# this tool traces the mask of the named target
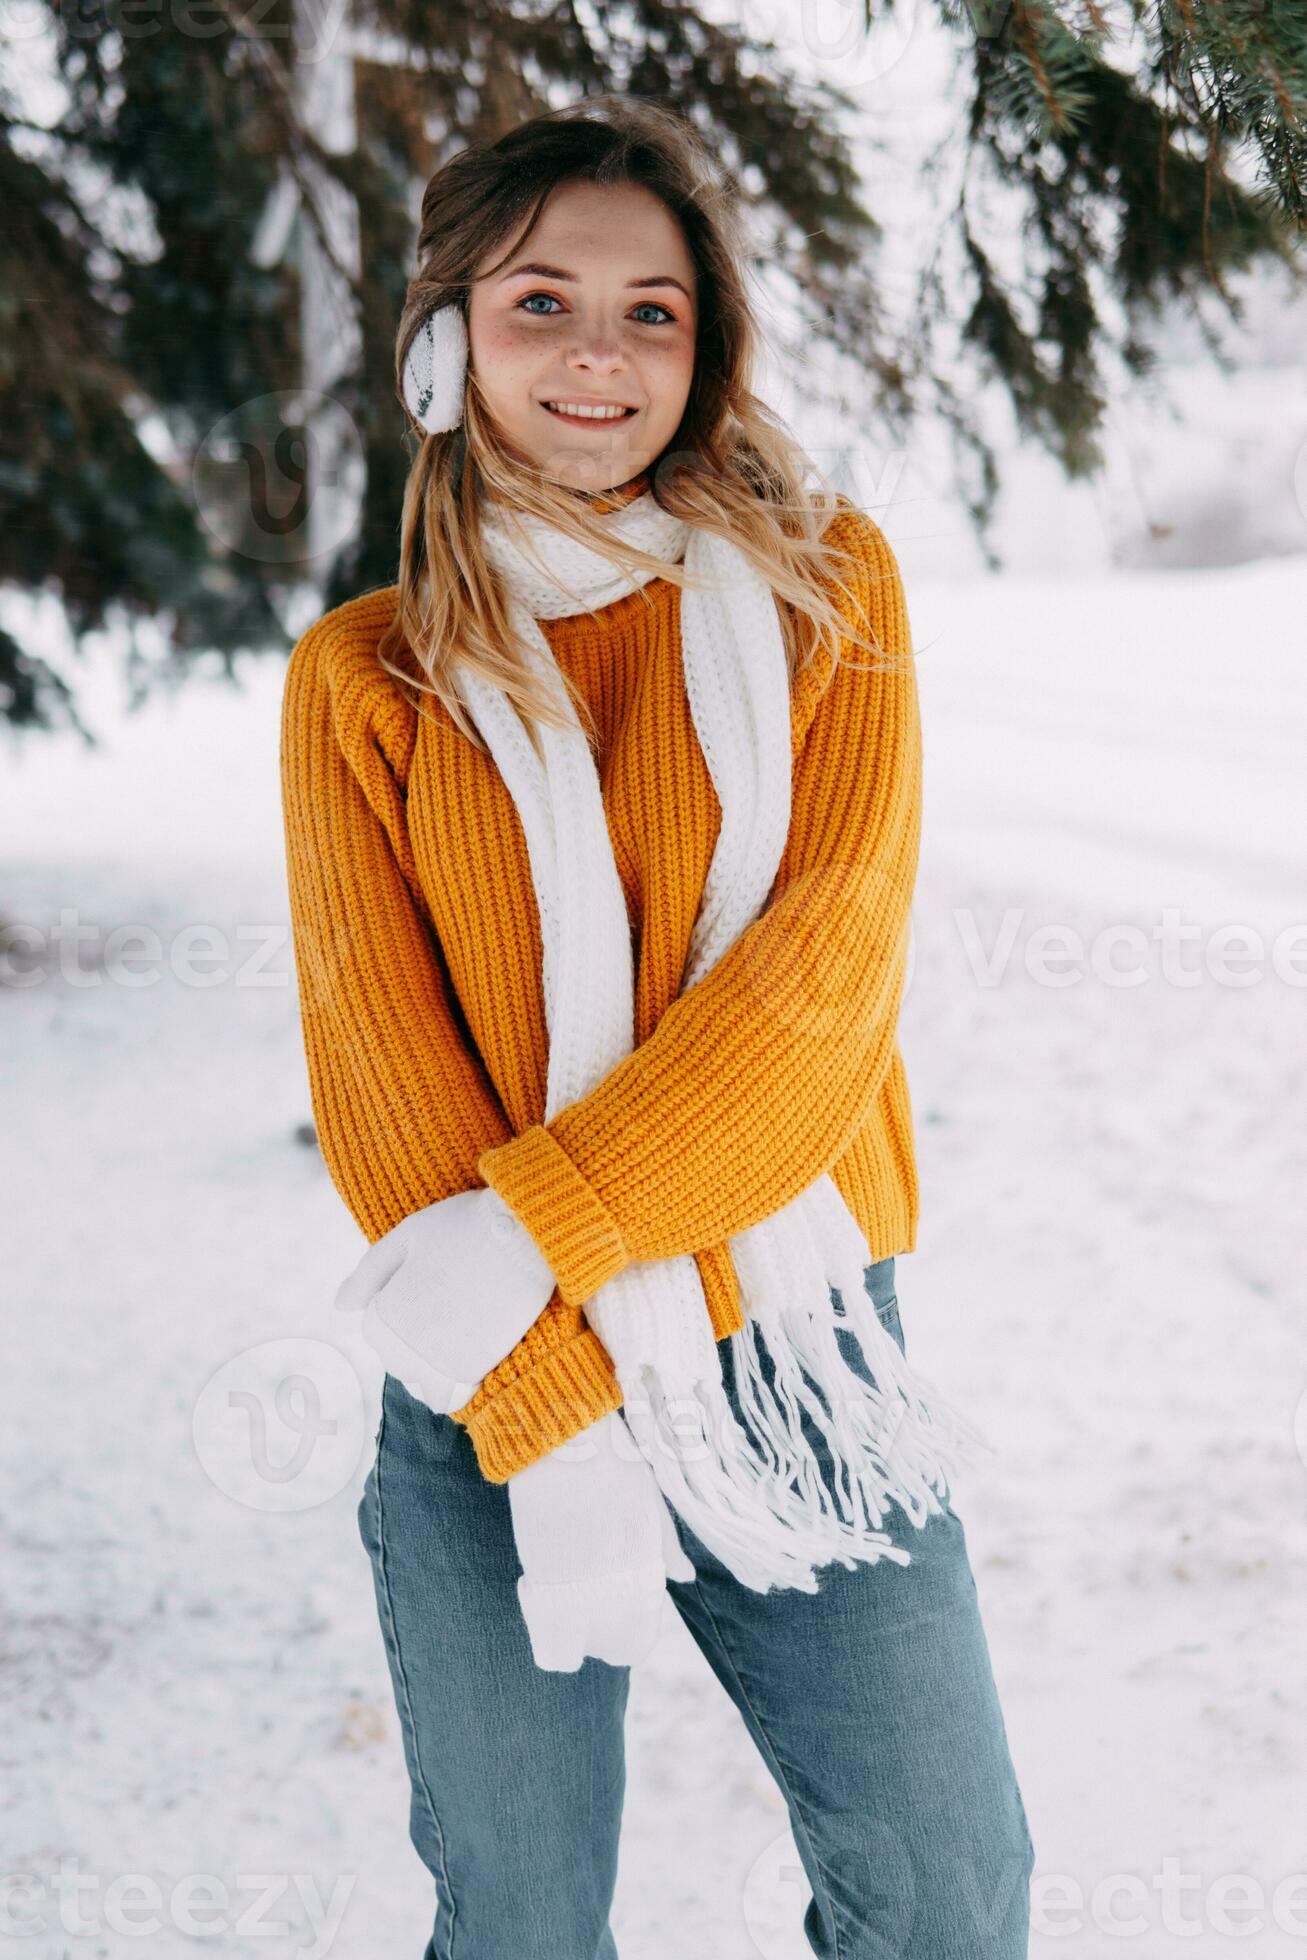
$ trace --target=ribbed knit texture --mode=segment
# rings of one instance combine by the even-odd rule
[[[490,1182],[527,1224],[560,1286],[534,1327],[460,1411],[486,1477],[500,1482],[622,1402],[612,1365],[580,1306],[628,1261],[694,1254],[718,1340],[742,1325],[728,1241],[830,1171],[878,1258],[914,1247],[918,1205],[909,1095],[896,1035],[921,809],[920,724],[912,660],[887,670],[855,646],[800,673],[792,691],[793,812],[769,908],[687,994],[677,994],[720,813],[681,682],[678,589],[658,578],[596,614],[542,621],[551,650],[595,716],[605,811],[634,933],[636,1047],[594,1090],[543,1126],[548,1050],[541,985],[541,942],[524,836],[503,780],[436,702],[420,717],[376,662],[376,640],[394,613],[395,587],[358,597],[314,623],[295,646],[287,671],[282,720],[282,776],[292,928],[311,1095],[324,1161],[362,1231],[373,1242],[411,1211],[463,1189]],[[897,563],[878,525],[845,506],[829,534],[856,560],[844,576],[874,634],[892,657],[911,650]]]

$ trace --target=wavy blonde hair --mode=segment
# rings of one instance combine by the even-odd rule
[[[854,506],[824,485],[806,487],[816,467],[751,387],[759,342],[745,287],[745,258],[735,181],[687,121],[643,98],[606,94],[533,117],[492,143],[464,148],[434,172],[423,195],[417,251],[419,270],[409,285],[396,339],[396,390],[403,403],[403,361],[426,314],[449,303],[466,309],[470,288],[488,254],[506,243],[530,212],[524,243],[554,189],[567,181],[640,185],[654,192],[680,222],[698,279],[698,331],[691,391],[677,433],[648,471],[652,496],[667,513],[735,542],[777,596],[790,678],[825,649],[838,662],[843,639],[884,657],[884,648],[860,635],[830,593],[853,560],[824,535],[833,517]],[[470,741],[485,747],[452,682],[458,661],[503,688],[527,722],[562,722],[512,632],[505,595],[481,548],[480,501],[483,494],[545,520],[624,567],[686,586],[684,570],[619,541],[594,520],[603,497],[554,482],[507,438],[486,410],[471,361],[461,425],[432,435],[411,424],[421,440],[404,493],[397,608],[377,647],[380,663],[404,687],[436,695]],[[584,701],[569,689],[582,720],[595,733]]]

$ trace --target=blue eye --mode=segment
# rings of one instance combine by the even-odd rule
[[[515,303],[515,309],[529,311],[536,317],[553,317],[552,311],[548,312],[539,311],[531,305],[531,301],[542,300],[550,302],[552,306],[558,304],[556,296],[541,292],[533,292],[525,295]],[[666,317],[657,320],[640,322],[640,324],[659,325],[669,322],[674,322],[675,316],[669,308],[657,302],[640,302],[636,308],[637,312],[651,309]]]

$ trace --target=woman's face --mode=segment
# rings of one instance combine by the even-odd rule
[[[490,412],[502,429],[552,481],[594,493],[623,484],[651,463],[669,443],[682,417],[693,375],[697,320],[695,268],[678,221],[654,193],[638,185],[600,186],[576,180],[556,187],[527,240],[525,219],[506,256],[502,246],[486,257],[471,288],[468,318],[470,361]],[[620,416],[570,417],[559,411],[568,406],[628,410]],[[502,268],[487,278],[481,268],[503,259]]]

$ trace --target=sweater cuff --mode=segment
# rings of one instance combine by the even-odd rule
[[[481,1154],[476,1169],[526,1226],[552,1269],[564,1302],[579,1307],[631,1261],[613,1217],[547,1128],[533,1124],[516,1137]]]
[[[451,1413],[467,1428],[484,1479],[499,1484],[622,1406],[622,1391],[606,1349],[593,1331],[587,1327],[547,1352],[492,1394],[485,1383],[462,1409]]]

